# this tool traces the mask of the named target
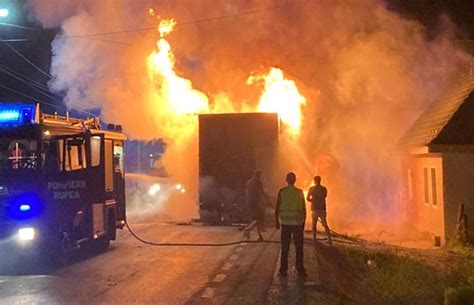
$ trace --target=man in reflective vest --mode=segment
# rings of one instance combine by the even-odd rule
[[[286,177],[287,186],[281,189],[278,193],[278,197],[275,210],[276,224],[276,228],[279,229],[281,224],[281,259],[279,275],[283,277],[287,277],[288,261],[288,256],[291,239],[293,236],[296,254],[296,260],[295,267],[299,276],[307,276],[303,264],[303,250],[304,226],[306,215],[305,198],[302,190],[295,187],[296,176],[293,172],[289,172]]]

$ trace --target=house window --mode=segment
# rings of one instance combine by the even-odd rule
[[[428,168],[424,168],[423,174],[424,180],[424,202],[425,204],[429,204],[430,200],[429,199],[429,181]]]
[[[431,168],[431,183],[432,199],[432,203],[433,205],[437,205],[437,185],[436,174],[436,170],[435,168]]]
[[[424,168],[423,170],[424,186],[424,203],[427,205],[431,204],[436,207],[438,203],[437,198],[438,200],[437,193],[437,185],[436,168]]]

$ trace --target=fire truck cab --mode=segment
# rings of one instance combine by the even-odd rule
[[[102,130],[98,118],[83,119],[42,114],[38,104],[10,104],[0,103],[0,235],[1,245],[11,250],[29,253],[62,254],[83,244],[92,242],[104,248],[108,247],[110,240],[116,240],[116,228],[123,229],[126,220],[125,201],[124,160],[124,142],[125,138],[120,126],[109,125],[108,130]]]

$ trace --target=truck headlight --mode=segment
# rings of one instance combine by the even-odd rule
[[[154,196],[159,192],[161,188],[160,184],[156,183],[152,185],[148,191],[148,192],[150,196]]]
[[[18,231],[18,236],[19,240],[24,241],[29,241],[34,239],[35,237],[35,229],[33,228],[20,228]]]

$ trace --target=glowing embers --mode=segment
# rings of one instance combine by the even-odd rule
[[[27,219],[42,215],[43,209],[43,205],[42,201],[38,195],[39,194],[28,192],[30,193],[23,193],[19,195],[13,197],[9,200],[8,205],[8,213],[9,217],[16,219]]]
[[[22,104],[0,103],[0,127],[14,127],[26,124],[30,124],[35,122],[36,113],[37,109],[37,106],[32,104]]]

